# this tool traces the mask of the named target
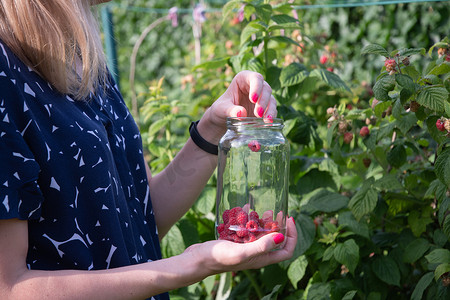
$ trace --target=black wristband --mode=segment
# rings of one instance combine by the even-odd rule
[[[197,129],[197,124],[199,123],[199,119],[198,121],[192,122],[189,128],[189,130],[190,136],[194,143],[201,149],[206,152],[214,155],[218,155],[218,146],[210,143],[203,138],[200,134]]]

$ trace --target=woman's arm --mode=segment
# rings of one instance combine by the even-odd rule
[[[151,198],[159,234],[161,239],[176,221],[184,215],[197,199],[215,169],[217,165],[217,156],[207,153],[196,146],[190,138],[185,145],[170,164],[160,173],[153,177],[147,168],[147,173],[149,180]],[[272,95],[270,86],[266,83],[261,75],[255,72],[244,71],[237,74],[224,94],[205,112],[198,125],[198,130],[203,138],[213,144],[217,144],[226,131],[226,117],[238,117],[255,116],[259,117],[272,118],[276,117],[276,101]]]
[[[26,258],[28,247],[28,222],[15,219],[0,220],[0,294],[3,299],[129,299],[142,299],[188,285],[199,281],[208,276],[226,271],[256,268],[288,259],[292,256],[296,244],[297,234],[292,218],[288,220],[288,231],[284,248],[277,251],[272,251],[276,245],[274,238],[275,234],[269,234],[252,243],[244,244],[239,244],[226,241],[214,241],[193,245],[180,255],[152,262],[107,270],[91,271],[66,270],[52,271],[28,270],[26,266]]]

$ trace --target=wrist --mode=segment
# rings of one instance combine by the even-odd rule
[[[201,136],[207,141],[212,144],[217,145],[222,137],[226,131],[226,120],[223,121],[222,124],[213,121],[211,117],[211,112],[209,108],[200,120],[197,126],[198,131]]]

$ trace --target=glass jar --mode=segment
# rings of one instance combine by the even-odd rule
[[[254,241],[262,236],[272,232],[286,233],[286,218],[288,210],[288,196],[290,149],[289,144],[282,132],[284,125],[281,119],[266,119],[251,117],[241,118],[227,118],[227,131],[220,141],[219,146],[219,159],[217,173],[216,217],[216,238],[242,243]]]

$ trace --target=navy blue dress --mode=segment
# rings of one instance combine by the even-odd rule
[[[69,96],[60,94],[36,73],[20,61],[5,44],[0,41],[0,219],[16,218],[28,221],[29,245],[26,263],[29,269],[52,270],[70,269],[87,270],[108,269],[161,259],[161,252],[150,197],[140,133],[116,86],[112,84],[101,87],[85,101],[76,101]],[[156,299],[168,299],[168,293],[153,297]]]

